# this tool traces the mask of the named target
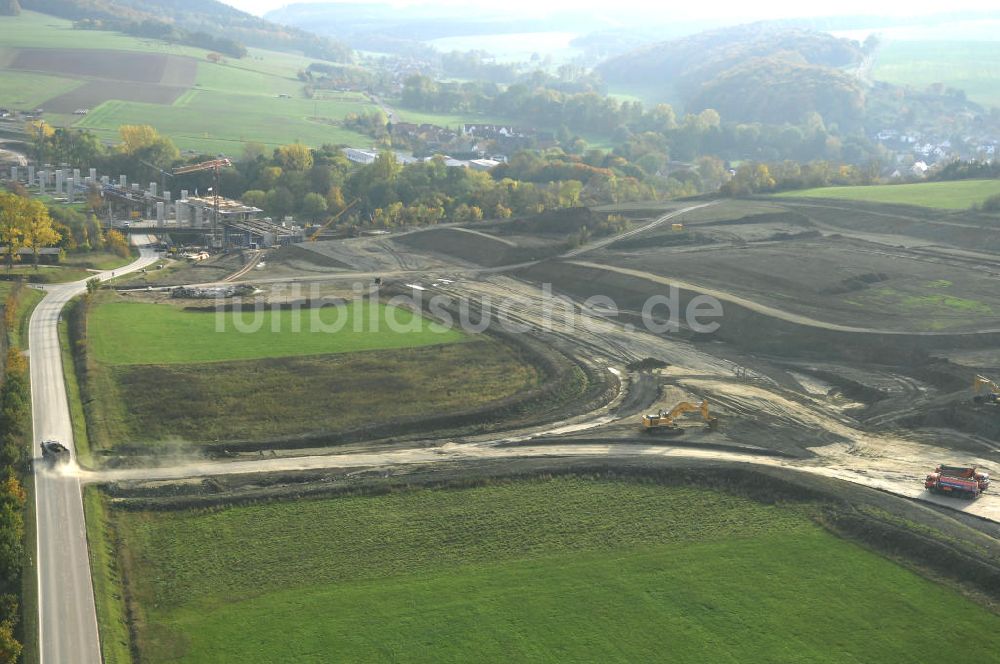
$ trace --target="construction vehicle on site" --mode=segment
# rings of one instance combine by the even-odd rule
[[[975,394],[972,400],[976,403],[990,403],[1000,405],[1000,385],[993,381],[981,375],[975,375],[973,382],[973,390]],[[988,390],[986,394],[981,393],[984,387]]]
[[[699,404],[684,401],[678,404],[669,411],[660,410],[655,414],[646,414],[642,416],[642,424],[645,432],[649,433],[658,432],[677,434],[683,433],[683,429],[676,424],[675,420],[686,413],[699,412],[708,429],[713,430],[717,428],[718,419],[710,414],[708,400],[704,400]]]
[[[934,471],[926,476],[925,487],[933,493],[951,495],[962,498],[973,499],[977,497],[991,486],[989,474],[979,471],[976,466],[953,466],[941,464]]]
[[[41,443],[42,458],[51,466],[59,464],[69,463],[71,457],[69,449],[61,443],[53,440],[48,440]]]

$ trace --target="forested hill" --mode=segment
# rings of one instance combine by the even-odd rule
[[[143,36],[190,44],[216,50],[238,58],[242,45],[278,50],[300,51],[311,57],[341,62],[349,61],[352,57],[351,49],[339,41],[318,36],[297,28],[277,24],[254,16],[214,0],[19,0],[22,8],[73,20],[86,22],[93,27],[104,27]]]
[[[865,89],[854,76],[837,69],[804,63],[788,56],[779,56],[752,58],[723,71],[703,84],[697,93],[688,99],[685,107],[694,113],[712,107],[724,117],[739,121],[778,124],[786,123],[801,124],[809,113],[818,113],[826,122],[834,122],[846,129],[855,129],[864,120],[865,106]]]
[[[637,85],[660,88],[665,97],[679,101],[691,112],[710,107],[726,111],[725,116],[736,121],[797,122],[814,110],[828,120],[849,124],[856,123],[864,103],[863,88],[844,71],[864,58],[864,50],[856,43],[816,31],[781,27],[770,24],[753,24],[705,32],[672,41],[650,45],[607,61],[597,68],[608,85]]]

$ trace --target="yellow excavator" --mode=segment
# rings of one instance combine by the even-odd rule
[[[642,424],[645,432],[659,432],[682,433],[682,429],[674,422],[677,418],[687,413],[700,412],[702,419],[706,424],[709,430],[715,430],[718,425],[718,419],[710,414],[708,400],[703,400],[700,405],[690,402],[682,402],[676,405],[668,412],[661,409],[655,414],[646,414],[642,416]]]
[[[1000,385],[993,381],[981,375],[975,375],[973,382],[973,390],[975,394],[973,398],[974,402],[979,403],[991,403],[1000,405]],[[981,393],[984,387],[988,390],[986,394]]]

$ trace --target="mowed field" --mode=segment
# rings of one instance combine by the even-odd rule
[[[990,197],[1000,194],[1000,180],[963,180],[959,181],[915,183],[888,185],[836,187],[828,187],[784,192],[776,195],[780,198],[820,198],[850,200],[880,203],[902,204],[945,209],[966,209],[981,203]]]
[[[802,662],[922,662],[928,652],[956,652],[975,642],[978,652],[995,652],[1000,645],[1000,618],[949,589],[938,586],[854,544],[836,538],[811,522],[809,506],[766,505],[718,492],[627,481],[564,477],[492,483],[478,488],[401,490],[386,495],[338,497],[215,509],[148,512],[109,508],[97,489],[87,489],[88,524],[97,543],[94,572],[107,663],[129,662],[119,580],[127,577],[140,656],[144,662],[467,662],[539,661]]]
[[[244,142],[255,141],[271,146],[298,141],[311,146],[343,143],[357,145],[370,143],[370,138],[344,129],[337,124],[348,112],[366,112],[375,108],[362,94],[342,93],[315,101],[305,99],[296,73],[314,61],[295,55],[252,49],[244,59],[212,63],[206,59],[207,51],[125,36],[111,32],[74,30],[69,21],[27,11],[16,17],[0,17],[0,84],[0,102],[15,108],[44,107],[50,124],[83,126],[109,142],[115,140],[121,124],[150,124],[174,139],[181,149],[209,153],[237,153]],[[90,109],[86,117],[72,115],[74,109]]]
[[[167,304],[107,302],[93,308],[88,325],[88,367],[84,386],[90,451],[123,449],[153,451],[199,445],[257,442],[280,448],[293,439],[331,435],[380,425],[409,423],[412,429],[431,416],[445,418],[516,397],[543,383],[543,373],[517,351],[489,338],[442,329],[405,310],[370,303],[301,311],[263,312],[255,322],[253,311],[242,314],[185,311]]]
[[[103,303],[92,310],[88,331],[91,348],[97,361],[111,365],[194,363],[276,357],[302,356],[452,343],[466,338],[460,331],[443,328],[404,309],[360,301],[345,306],[276,311],[262,308],[258,311],[247,305],[247,311],[224,313],[186,311],[173,305],[124,302]]]
[[[238,154],[246,142],[258,142],[270,146],[299,142],[311,146],[344,144],[363,145],[372,140],[332,124],[349,113],[370,110],[365,99],[345,92],[339,99],[318,101],[270,96],[253,96],[212,90],[193,89],[180,96],[172,106],[128,101],[107,101],[76,125],[88,129],[106,140],[116,140],[118,127],[124,124],[150,124],[171,137],[181,150]]]
[[[908,86],[921,90],[936,82],[965,91],[970,100],[988,106],[1000,106],[1000,42],[974,41],[963,42],[945,41],[888,41],[878,50],[873,75],[875,79]]]
[[[82,81],[69,78],[47,75],[30,72],[3,70],[0,74],[0,106],[7,108],[36,108],[54,96],[59,96],[83,85]]]

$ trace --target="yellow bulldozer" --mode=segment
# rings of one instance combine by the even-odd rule
[[[977,403],[990,403],[1000,405],[1000,385],[993,381],[981,375],[975,375],[972,386],[974,394],[973,401]],[[985,394],[982,394],[983,388],[987,390]]]
[[[683,429],[676,424],[675,420],[682,415],[693,412],[700,412],[701,417],[709,430],[715,430],[718,425],[718,419],[710,414],[708,400],[703,400],[700,405],[690,402],[682,402],[673,407],[670,411],[659,410],[657,414],[646,414],[642,416],[642,423],[644,431],[650,433],[655,432],[682,433]]]

